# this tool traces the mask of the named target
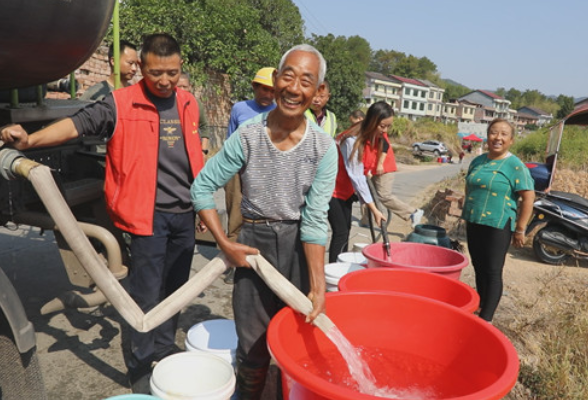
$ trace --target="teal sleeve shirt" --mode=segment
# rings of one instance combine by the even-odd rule
[[[334,141],[319,162],[316,174],[312,183],[304,198],[304,205],[299,208],[301,223],[301,241],[325,246],[328,238],[328,229],[327,214],[329,202],[334,189],[337,170],[337,150]],[[228,181],[244,167],[246,163],[240,135],[240,128],[225,141],[221,151],[210,159],[194,181],[191,188],[191,199],[196,212],[205,209],[212,209],[216,208],[213,196],[214,192],[225,185]]]
[[[510,219],[510,230],[515,231],[518,191],[534,190],[534,182],[528,169],[520,159],[513,155],[499,160],[488,159],[487,154],[483,154],[472,161],[466,177],[466,196],[462,213],[462,218],[469,222],[489,226],[500,229],[504,228],[506,224]]]

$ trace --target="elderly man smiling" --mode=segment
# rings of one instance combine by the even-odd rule
[[[221,151],[209,161],[195,181],[191,190],[194,207],[215,237],[220,248],[236,268],[233,306],[239,342],[237,352],[237,392],[240,399],[259,399],[263,390],[270,359],[266,343],[266,332],[269,321],[284,305],[247,264],[246,255],[260,253],[297,287],[308,295],[314,306],[308,320],[313,320],[324,308],[325,296],[324,260],[327,237],[327,216],[328,204],[334,188],[337,169],[337,150],[334,141],[304,115],[317,92],[324,89],[323,81],[326,70],[324,58],[313,46],[299,44],[285,53],[273,78],[275,93],[276,108],[268,113],[260,114],[251,122],[239,128],[225,143]],[[219,221],[212,194],[238,172],[241,178],[243,198],[241,208],[244,222],[237,244],[228,240]]]

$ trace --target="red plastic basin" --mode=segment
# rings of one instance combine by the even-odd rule
[[[339,280],[339,290],[346,292],[352,291],[385,292],[398,292],[421,296],[446,303],[459,308],[467,312],[473,312],[479,307],[479,295],[473,288],[466,284],[456,280],[448,278],[442,275],[412,270],[385,268],[370,268],[348,273]]]
[[[366,360],[375,376],[377,385],[391,387],[397,390],[423,390],[429,392],[427,400],[490,400],[503,398],[515,385],[519,368],[519,362],[515,348],[498,329],[479,318],[444,303],[421,297],[397,293],[334,292],[326,294],[328,315],[345,336],[353,345],[375,350]],[[280,311],[270,322],[267,338],[269,351],[281,370],[284,396],[285,400],[376,400],[382,398],[360,393],[337,379],[346,373],[347,367],[334,345],[318,328],[304,322],[304,317],[287,307]]]
[[[449,278],[459,280],[461,274],[461,270],[468,265],[468,259],[462,254],[454,250],[438,246],[428,244],[408,242],[399,242],[395,243],[390,243],[390,251],[391,255],[389,259],[381,243],[376,243],[366,246],[363,251],[364,256],[368,259],[368,268],[383,267],[420,270],[443,275]]]

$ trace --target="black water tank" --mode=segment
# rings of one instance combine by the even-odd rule
[[[424,225],[417,225],[412,233],[408,235],[405,241],[418,243],[429,244],[449,248],[451,248],[451,241],[447,235],[445,229],[441,227],[433,225]]]
[[[109,26],[114,6],[116,0],[0,0],[0,90],[25,87],[46,83],[64,77],[84,63],[99,46]]]

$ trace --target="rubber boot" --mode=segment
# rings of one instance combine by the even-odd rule
[[[236,394],[235,398],[239,400],[260,400],[264,389],[268,368],[269,367],[256,368],[252,368],[241,365],[239,365],[237,369],[236,384]]]

